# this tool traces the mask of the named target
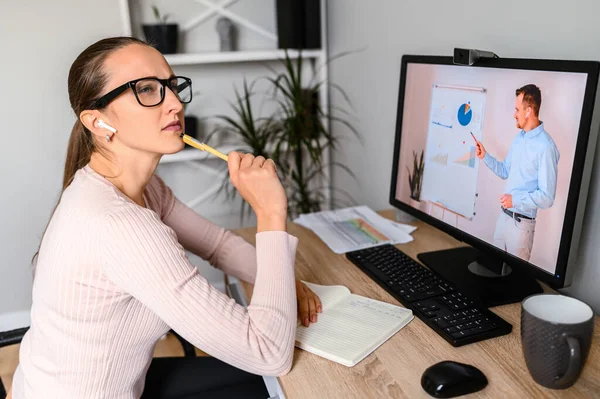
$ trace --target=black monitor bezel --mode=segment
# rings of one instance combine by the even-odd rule
[[[533,277],[555,288],[561,288],[565,285],[566,272],[574,229],[575,221],[584,169],[586,165],[586,156],[594,108],[600,63],[593,61],[550,60],[544,59],[513,59],[505,58],[483,59],[473,66],[461,66],[465,68],[475,68],[479,67],[492,68],[546,71],[587,73],[587,79],[571,178],[568,194],[562,233],[555,271],[553,275],[535,265],[509,254],[482,240],[396,199],[396,193],[404,104],[407,68],[408,63],[444,65],[454,65],[452,56],[404,55],[401,63],[393,160],[389,199],[391,205],[414,216],[487,254],[497,257],[510,264],[527,270]]]

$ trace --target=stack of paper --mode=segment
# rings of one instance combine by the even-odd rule
[[[339,254],[384,244],[394,244],[407,243],[413,240],[412,234],[416,227],[395,222],[381,216],[366,206],[361,206],[329,211],[325,211],[300,215],[294,222],[314,231],[334,252]]]

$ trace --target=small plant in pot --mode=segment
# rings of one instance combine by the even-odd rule
[[[420,210],[420,199],[424,166],[424,151],[421,151],[420,156],[413,150],[413,168],[412,172],[407,168],[408,174],[408,178],[410,190],[410,205]]]
[[[144,34],[147,42],[153,46],[163,54],[173,54],[177,52],[178,40],[178,24],[167,24],[167,21],[170,15],[166,14],[162,15],[156,6],[153,6],[152,9],[157,22],[157,24],[144,24],[143,27]]]

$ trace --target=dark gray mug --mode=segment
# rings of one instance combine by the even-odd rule
[[[573,385],[580,375],[589,353],[592,338],[594,323],[594,314],[590,306],[581,301],[567,296],[550,294],[541,294],[528,297],[522,303],[521,326],[521,336],[523,352],[527,366],[534,380],[539,384],[552,389],[564,389]]]

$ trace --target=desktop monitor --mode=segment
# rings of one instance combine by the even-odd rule
[[[542,291],[536,279],[558,288],[569,285],[573,274],[598,130],[598,121],[593,112],[597,90],[599,67],[598,62],[524,59],[482,59],[473,66],[454,65],[452,57],[406,55],[402,59],[390,199],[392,205],[442,230],[468,245],[450,250],[418,254],[421,261],[486,306],[521,301],[525,296]]]

